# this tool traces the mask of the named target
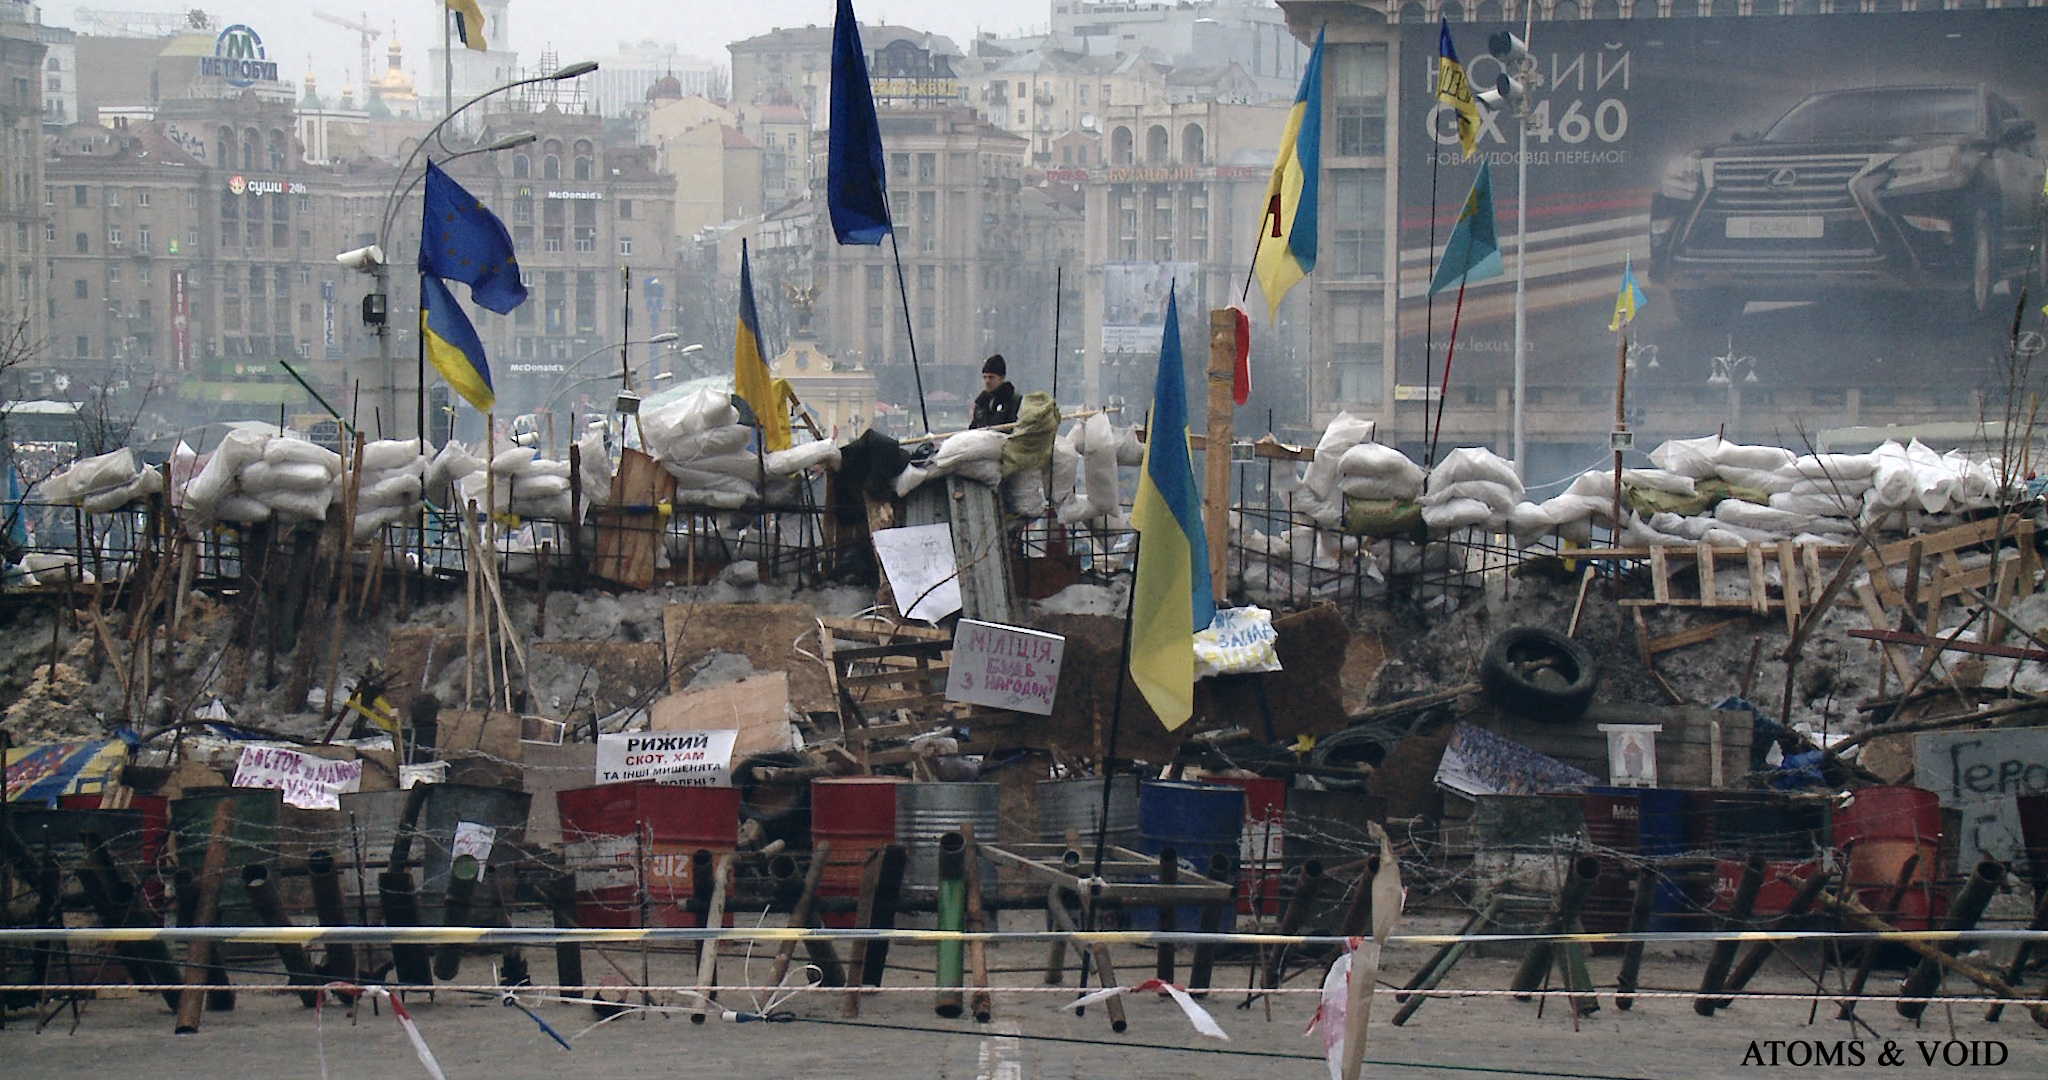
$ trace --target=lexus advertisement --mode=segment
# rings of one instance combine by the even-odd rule
[[[1999,384],[2020,289],[2030,288],[2028,329],[2039,331],[2045,261],[2042,181],[2048,161],[2048,81],[2042,78],[2039,11],[1989,10],[1908,14],[1536,23],[1529,46],[1527,331],[1530,387],[1612,388],[1617,340],[1607,329],[1626,258],[1649,299],[1635,326],[1641,387],[1702,388],[1717,373],[1794,396],[1864,386],[1866,403],[1934,385],[1956,393],[1953,419],[1976,419],[1966,392]],[[1480,160],[1463,161],[1450,112],[1426,93],[1402,95],[1399,384],[1422,384],[1425,337],[1439,374],[1457,299],[1451,291],[1426,298],[1434,242],[1443,245]],[[1453,386],[1499,387],[1511,383],[1518,193],[1516,113],[1484,109],[1478,150],[1491,164],[1498,228],[1508,273],[1467,289],[1460,320]],[[1488,54],[1489,35],[1521,26],[1454,23],[1451,32],[1476,88],[1495,87],[1504,66]],[[1415,25],[1402,39],[1408,76],[1435,68],[1436,27]]]

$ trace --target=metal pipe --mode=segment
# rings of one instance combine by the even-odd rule
[[[77,874],[89,901],[103,924],[109,927],[138,927],[150,925],[140,901],[141,893],[116,866],[97,833],[85,832],[80,835],[87,852],[87,864]],[[161,941],[146,941],[116,945],[114,951],[137,984],[171,984],[180,981],[179,969],[172,961],[168,947]],[[178,1004],[178,992],[166,990],[162,995],[168,1006],[175,1010]]]
[[[348,925],[338,867],[333,853],[325,850],[315,850],[307,860],[308,875],[316,917],[323,928]],[[325,944],[323,963],[319,970],[331,979],[353,983],[357,973],[356,957],[353,944]]]
[[[1657,874],[1653,867],[1646,864],[1639,869],[1636,879],[1634,896],[1627,930],[1634,935],[1647,932],[1652,919],[1654,896]],[[1618,1009],[1628,1011],[1632,1009],[1646,943],[1641,941],[1631,941],[1624,947],[1623,958],[1618,974],[1615,1002]]]
[[[802,887],[788,920],[788,926],[799,929],[807,928],[817,921],[814,917],[818,889],[822,873],[832,849],[830,840],[817,840],[814,845],[810,862],[803,879]],[[804,944],[812,964],[819,968],[823,986],[845,986],[845,973],[832,942],[823,940],[808,940]],[[779,948],[770,975],[769,985],[780,985],[794,954],[796,942],[784,941]]]
[[[1214,880],[1231,882],[1231,896],[1226,900],[1204,904],[1200,917],[1199,931],[1209,935],[1221,931],[1226,911],[1235,907],[1237,884],[1230,872],[1230,858],[1222,853],[1212,853],[1206,868],[1206,876]],[[1213,973],[1215,946],[1207,941],[1195,946],[1191,959],[1188,987],[1191,993],[1204,993],[1209,988]]]
[[[452,860],[443,907],[443,926],[465,926],[469,923],[474,895],[483,868],[474,855],[463,854]],[[458,942],[447,942],[434,947],[432,963],[434,977],[444,981],[453,981],[460,973],[464,946]]]
[[[268,867],[260,863],[251,863],[244,866],[241,873],[242,882],[257,916],[265,923],[273,927],[287,927],[293,925],[283,909]],[[321,983],[301,944],[278,941],[275,948],[292,985],[318,987]],[[319,1004],[320,990],[301,991],[300,996],[303,1007],[311,1008]]]
[[[573,873],[565,871],[550,875],[547,886],[547,895],[555,926],[562,929],[573,928],[578,925],[575,907],[576,881]],[[555,946],[557,982],[565,986],[583,986],[584,982],[581,946],[576,941],[558,941]],[[581,997],[580,991],[568,990],[568,996]]]
[[[938,873],[937,928],[942,931],[961,931],[964,927],[966,903],[966,840],[958,831],[949,831],[941,836],[938,847]],[[964,1012],[964,949],[960,941],[939,942],[936,949],[935,980],[937,987],[934,1009],[938,1016],[949,1019],[958,1017]]]
[[[2005,973],[2005,982],[2017,984],[2027,968],[2034,946],[2033,941],[2023,941],[2018,945],[2014,956]],[[2039,876],[2036,880],[2037,904],[2029,929],[2035,931],[2048,930],[2048,889],[2041,886]],[[2004,1005],[2000,1003],[1991,1006],[1986,1013],[1986,1022],[1998,1022],[2001,1018]],[[2042,868],[2042,872],[2048,872],[2048,868]]]
[[[1751,915],[1767,869],[1767,861],[1761,855],[1750,855],[1745,862],[1739,884],[1723,921],[1724,926],[1732,928],[1746,921]],[[1735,955],[1737,942],[1721,941],[1714,944],[1694,1008],[1698,1015],[1711,1016]]]
[[[1320,859],[1309,859],[1298,868],[1291,898],[1281,917],[1278,933],[1284,936],[1298,933],[1325,880],[1324,868]],[[1270,989],[1279,986],[1285,967],[1286,946],[1275,948],[1264,967],[1264,985]]]
[[[1876,964],[1880,950],[1879,942],[1865,944],[1858,967],[1847,988],[1846,995],[1838,1004],[1838,1019],[1848,1020],[1854,1017],[1856,1002]],[[1884,920],[1896,919],[1899,908],[1910,887],[1921,858],[1920,852],[1913,852],[1902,862],[1881,914]]]
[[[1954,899],[1941,927],[1945,931],[1969,930],[1974,928],[2006,875],[2004,863],[1987,857],[1977,864],[1961,892]],[[1896,1010],[1904,1018],[1917,1020],[1925,1011],[1927,1002],[1907,999],[1926,997],[1936,991],[1942,979],[1942,967],[1935,957],[1924,957],[1919,965],[1901,984]],[[1954,957],[1959,950],[1960,942],[1949,940],[1938,943],[1938,950],[1943,956]]]
[[[1546,921],[1543,932],[1547,934],[1560,934],[1571,926],[1599,876],[1599,860],[1590,856],[1580,856],[1574,860]],[[1511,983],[1510,989],[1522,995],[1537,988],[1551,964],[1554,952],[1552,942],[1541,941],[1532,943]]]
[[[377,882],[380,904],[386,926],[396,927],[421,925],[416,892],[411,873],[403,869],[393,869],[378,873]],[[431,985],[434,980],[429,946],[394,942],[391,947],[394,968],[399,981],[417,985]]]
[[[981,932],[988,929],[982,893],[978,844],[971,822],[965,822],[960,829],[965,844],[964,861],[966,896],[965,922],[970,931]],[[974,988],[970,996],[969,1007],[978,1023],[988,1023],[992,1018],[992,994],[990,990],[986,943],[976,940],[968,945],[968,961]]]
[[[1738,993],[1750,981],[1775,949],[1775,942],[1760,941],[1752,944],[1749,950],[1744,954],[1725,984],[1725,991],[1729,994]],[[1809,875],[1782,915],[1788,918],[1803,914],[1811,907],[1832,876],[1831,871],[1817,866]],[[1725,996],[1710,1003],[1714,1009],[1727,1008],[1734,1004],[1734,998]]]
[[[1159,883],[1164,886],[1178,885],[1179,860],[1176,847],[1164,844],[1157,856]],[[1162,942],[1156,946],[1156,977],[1165,982],[1174,982],[1176,963],[1174,945]],[[1172,932],[1178,930],[1178,904],[1169,901],[1158,906],[1157,924],[1159,931]]]
[[[1397,1002],[1405,1001],[1392,1019],[1392,1024],[1402,1026],[1428,999],[1428,991],[1434,990],[1462,957],[1470,944],[1464,940],[1459,940],[1441,947],[1431,961],[1404,989],[1418,992],[1406,996],[1396,995]],[[1490,897],[1485,907],[1470,918],[1459,932],[1460,939],[1481,932],[1493,921],[1504,901],[1504,896],[1496,894]]]

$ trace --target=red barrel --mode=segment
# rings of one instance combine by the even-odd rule
[[[819,879],[818,896],[859,896],[864,868],[871,854],[897,840],[897,788],[903,783],[902,778],[879,776],[817,778],[811,784],[813,842],[829,841],[832,847]]]
[[[734,852],[737,844],[739,805],[738,789],[675,786],[639,781],[557,792],[557,801],[566,857],[578,880],[578,918],[581,925],[596,927],[664,926],[693,927],[700,921],[679,906],[694,897],[691,863],[697,851],[709,851],[714,858]]]
[[[1763,881],[1752,910],[1754,916],[1780,915],[1787,911],[1803,883],[1815,870],[1818,864],[1813,861],[1776,860],[1767,863]],[[1712,906],[1715,911],[1726,912],[1731,905],[1744,871],[1745,860],[1719,858],[1716,862]]]
[[[1640,845],[1641,793],[1630,789],[1605,787],[1588,789],[1583,796],[1585,834],[1600,862],[1601,872],[1581,910],[1583,925],[1588,932],[1618,932],[1626,929],[1633,905],[1634,864],[1620,856],[1637,854]]]
[[[1934,792],[1909,786],[1878,786],[1856,790],[1852,800],[1833,814],[1833,846],[1848,853],[1846,883],[1853,887],[1888,888],[1896,883],[1900,870],[1911,855],[1921,855],[1911,879],[1914,883],[1929,882],[1939,876],[1937,865],[1942,833],[1938,796]]]
[[[1280,892],[1288,780],[1260,777],[1208,776],[1204,781],[1241,788],[1246,793],[1244,826],[1240,836],[1240,879],[1238,913],[1277,916],[1280,910]]]

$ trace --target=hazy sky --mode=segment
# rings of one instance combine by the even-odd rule
[[[512,0],[508,16],[521,65],[533,65],[542,49],[553,48],[564,61],[612,54],[625,41],[655,40],[730,68],[727,44],[778,27],[831,24],[837,0]],[[262,37],[269,58],[280,63],[280,76],[298,84],[310,69],[327,95],[359,82],[360,42],[358,34],[312,17],[315,9],[384,28],[375,63],[381,73],[390,29],[395,22],[408,73],[425,85],[439,80],[428,71],[428,41],[438,45],[440,0],[302,0],[284,5],[272,0],[192,0],[182,4],[159,0],[126,0],[118,9],[179,11],[197,5],[226,24],[246,23]],[[929,29],[964,43],[978,30],[1011,33],[1049,23],[1048,0],[856,0],[855,9],[865,23],[885,21]],[[74,25],[69,5],[45,3],[45,20],[55,25]]]

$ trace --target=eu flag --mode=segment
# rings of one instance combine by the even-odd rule
[[[892,230],[886,187],[885,161],[865,54],[850,0],[839,0],[834,30],[831,69],[827,189],[828,209],[837,241],[844,245],[878,245]]]
[[[420,266],[423,274],[470,284],[472,301],[499,314],[509,313],[527,298],[510,237],[503,223],[462,186],[430,161],[426,171]]]
[[[495,394],[484,348],[470,321],[445,283],[431,274],[422,274],[420,328],[426,357],[449,384],[480,412],[492,410],[495,403]]]

